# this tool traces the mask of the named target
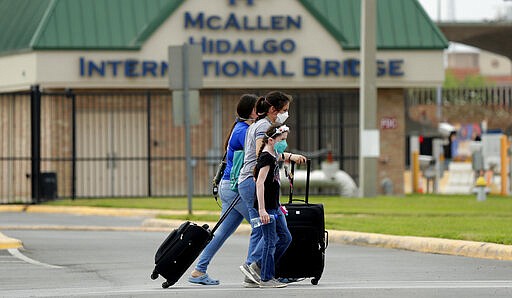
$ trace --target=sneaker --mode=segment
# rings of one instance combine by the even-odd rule
[[[260,279],[259,275],[253,275],[250,269],[250,266],[244,263],[243,265],[239,267],[241,271],[245,276],[247,278],[253,282],[259,285],[260,281]]]
[[[280,282],[277,280],[273,278],[273,279],[266,281],[261,281],[260,285],[258,286],[261,288],[280,288],[287,287],[287,284],[285,283]]]
[[[246,288],[259,288],[259,284],[255,283],[250,279],[246,277],[245,277],[243,282],[243,286]]]
[[[249,267],[248,265],[250,273],[259,281],[261,280],[261,270],[259,266],[258,266],[256,262],[253,262]]]

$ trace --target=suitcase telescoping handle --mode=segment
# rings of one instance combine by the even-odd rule
[[[293,185],[294,178],[295,162],[293,161],[291,161],[291,172],[289,173],[287,172],[287,168],[285,165],[285,172],[287,177],[289,181],[290,188],[289,193],[289,203],[291,203],[293,198],[293,190],[294,192]]]
[[[239,202],[241,198],[239,194],[237,194],[235,198],[231,204],[229,206],[225,212],[224,212],[219,220],[211,231],[212,236],[214,233],[225,219],[230,212],[234,209],[235,205]]]
[[[306,188],[304,203],[308,204],[309,192],[310,180],[311,164],[311,160],[307,158],[306,165],[306,184],[305,188]],[[291,173],[288,178],[290,182],[290,186],[289,203],[291,204],[293,200],[293,186],[294,178],[295,162],[291,160]]]

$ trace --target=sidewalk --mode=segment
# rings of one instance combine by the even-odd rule
[[[351,245],[368,246],[408,250],[426,253],[431,253],[500,260],[512,260],[512,245],[503,245],[491,243],[410,236],[397,236],[380,234],[329,230],[329,242]],[[111,228],[92,226],[94,227],[72,227],[68,226],[52,227],[53,229],[72,230],[128,230],[168,232],[172,229],[177,227],[184,221],[180,220],[166,220],[153,218],[158,214],[185,215],[186,211],[155,210],[149,209],[109,208],[31,205],[0,205],[0,212],[31,212],[77,214],[82,215],[125,216],[137,216],[148,217],[140,227],[134,228]],[[0,232],[0,249],[19,248],[23,245],[20,240],[7,237]],[[247,224],[242,224],[234,233],[250,235],[250,226]],[[18,227],[20,229],[47,229],[43,226],[33,226],[31,227]],[[0,229],[19,229],[16,227],[10,226],[8,227],[0,227]],[[208,214],[208,212],[196,212],[196,214]],[[207,223],[212,227],[216,223]]]

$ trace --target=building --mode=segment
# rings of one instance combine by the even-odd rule
[[[470,48],[467,50],[455,50],[446,52],[448,62],[447,67],[447,71],[451,72],[458,80],[463,81],[468,76],[482,76],[486,81],[488,85],[504,86],[512,84],[512,64],[509,58],[496,54],[487,51]]]
[[[285,91],[294,97],[287,123],[292,129],[288,150],[302,152],[331,151],[343,170],[358,180],[359,131],[359,54],[360,0],[134,0],[118,1],[96,0],[1,0],[0,6],[2,13],[0,39],[0,170],[0,197],[27,199],[31,190],[31,145],[30,98],[35,93],[41,95],[41,171],[57,173],[59,196],[153,196],[184,195],[186,191],[183,127],[175,126],[172,95],[168,90],[168,45],[201,44],[203,57],[204,77],[197,110],[200,118],[192,128],[192,154],[194,158],[194,191],[195,195],[208,194],[213,168],[222,154],[222,140],[234,118],[237,99],[243,93],[263,94],[274,89]],[[402,194],[405,148],[404,90],[413,87],[432,87],[442,84],[444,77],[443,54],[447,41],[417,1],[378,0],[377,44],[378,92],[377,115],[380,126],[380,148],[379,179],[391,178],[396,193]]]

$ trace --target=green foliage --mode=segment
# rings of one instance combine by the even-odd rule
[[[486,80],[485,77],[479,74],[471,74],[466,76],[463,80],[459,80],[451,71],[446,71],[445,76],[445,80],[443,84],[443,88],[465,88],[472,89],[476,88],[489,87],[495,85],[491,82]]]
[[[96,198],[86,199],[66,200],[49,201],[45,204],[51,205],[70,206],[106,207],[109,208],[134,208],[141,209],[174,210],[188,210],[188,205],[187,198],[179,197],[174,197],[172,198]],[[194,210],[216,211],[221,209],[220,208],[212,197],[195,197],[193,199],[192,206]]]
[[[445,80],[443,84],[443,88],[455,88],[460,87],[460,83],[453,73],[449,71],[446,71],[445,76]]]

